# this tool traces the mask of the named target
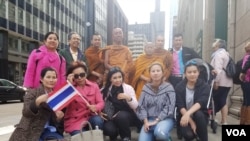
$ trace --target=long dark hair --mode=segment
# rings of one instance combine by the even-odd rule
[[[115,66],[116,67],[112,67],[109,71],[107,75],[106,79],[105,83],[106,82],[104,87],[102,91],[103,97],[104,98],[106,98],[107,94],[108,94],[109,88],[111,85],[112,84],[111,79],[112,75],[118,72],[120,72],[122,76],[122,78],[124,78],[124,74],[120,68]]]

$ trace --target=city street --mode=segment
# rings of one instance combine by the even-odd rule
[[[18,123],[20,119],[21,115],[21,112],[23,104],[18,101],[12,101],[14,102],[10,102],[3,104],[2,102],[0,105],[0,137],[1,141],[8,141],[8,139],[14,129],[14,125]],[[208,126],[209,137],[209,141],[221,141],[221,128],[222,127],[218,126],[216,134],[212,133],[210,126]],[[228,119],[228,123],[231,124],[238,124],[239,122],[239,121],[229,116]],[[176,130],[175,127],[171,134],[172,140],[174,141],[178,141],[177,137],[176,136]],[[136,141],[138,137],[138,134],[133,129],[132,136],[133,141]],[[217,116],[218,119],[220,119],[219,113]],[[108,141],[108,137],[104,138]]]

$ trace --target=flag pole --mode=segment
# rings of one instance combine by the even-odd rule
[[[87,98],[84,98],[76,88],[67,80],[67,84],[68,82],[70,86],[71,85],[73,88],[81,98],[85,103],[87,106],[87,107],[91,104],[85,99]],[[93,112],[97,115],[98,115],[97,112]]]

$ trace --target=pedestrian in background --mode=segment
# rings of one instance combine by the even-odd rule
[[[243,94],[243,101],[241,109],[240,122],[240,124],[246,125],[250,125],[250,93],[249,95],[250,89],[250,42],[247,42],[245,46],[245,52],[246,52],[243,58],[242,66],[242,70],[240,74],[239,79],[243,82],[241,83],[241,87]]]
[[[227,102],[227,97],[231,87],[232,87],[233,83],[233,80],[227,76],[225,71],[224,70],[226,67],[229,61],[229,54],[226,50],[226,41],[221,39],[216,39],[212,46],[212,48],[214,51],[211,56],[212,59],[210,65],[214,68],[217,73],[217,74],[214,81],[214,87],[213,94],[215,113],[221,111],[221,124],[227,124],[228,107]]]
[[[64,83],[65,81],[66,63],[64,58],[58,54],[57,50],[59,42],[59,38],[56,32],[48,32],[45,36],[44,40],[44,44],[37,49],[34,49],[29,56],[27,64],[27,68],[25,73],[24,82],[24,87],[31,88],[35,88],[39,87],[40,83],[40,76],[42,69],[49,66],[55,69],[58,76],[57,77],[57,82],[56,87],[57,87]]]

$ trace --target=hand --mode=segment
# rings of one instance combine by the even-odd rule
[[[36,98],[35,102],[37,107],[40,106],[41,103],[46,102],[47,102],[48,96],[48,94],[44,94],[40,95],[40,96]]]
[[[191,128],[196,135],[196,125],[194,121],[193,123],[193,119],[190,123],[189,121]]]
[[[157,124],[159,122],[155,120],[153,121],[148,122],[148,124],[149,126],[153,126]]]
[[[117,95],[117,99],[120,100],[125,99],[123,100],[130,101],[131,97],[128,95],[124,93],[120,93]]]
[[[67,78],[68,81],[73,84],[74,80],[74,74],[72,73],[68,75]]]
[[[187,112],[181,117],[180,124],[180,125],[184,127],[188,125],[190,117],[190,116]]]
[[[97,112],[96,105],[87,105],[88,107],[91,111],[92,112],[94,113]]]
[[[214,76],[215,76],[219,73],[214,69],[211,71]]]
[[[64,113],[61,111],[56,111],[55,113],[58,121],[59,121],[64,117]]]
[[[241,81],[244,81],[245,77],[245,74],[244,73],[240,73],[239,78]]]
[[[218,82],[214,82],[213,87],[214,90],[217,90],[219,86],[218,87]]]
[[[145,122],[144,125],[144,131],[147,132],[149,131],[150,126],[148,122]]]
[[[108,119],[107,118],[107,114],[103,113],[104,112],[100,112],[99,115],[103,120],[107,121]]]

